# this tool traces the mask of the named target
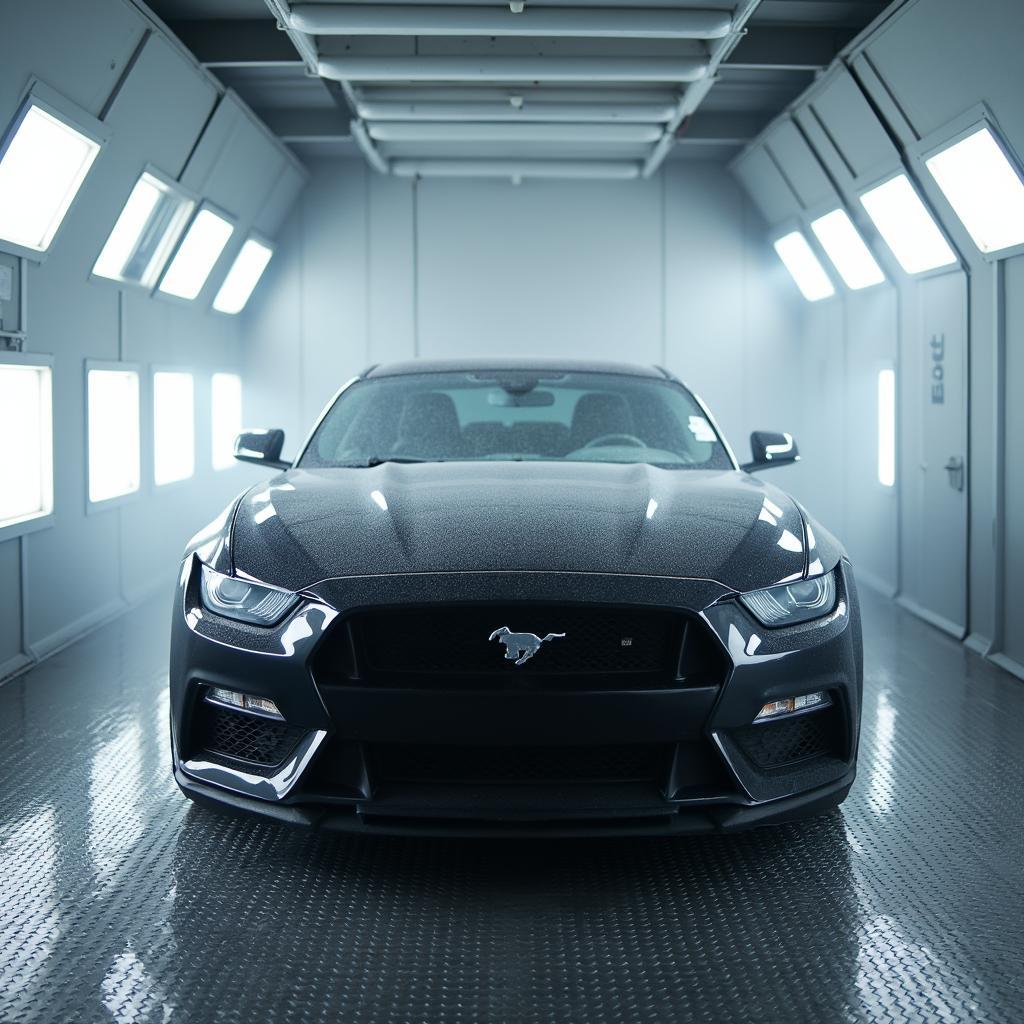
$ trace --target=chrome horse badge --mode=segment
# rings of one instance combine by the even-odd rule
[[[514,633],[506,625],[492,632],[489,638],[490,642],[496,639],[506,647],[505,659],[514,661],[517,666],[523,664],[537,653],[543,643],[555,638],[564,638],[566,633],[550,633],[542,638],[534,634],[527,632]]]

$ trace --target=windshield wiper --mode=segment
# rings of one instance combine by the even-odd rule
[[[440,461],[410,456],[395,455],[391,456],[376,456],[371,456],[364,462],[357,464],[358,468],[370,468],[387,463],[419,463],[435,461]]]

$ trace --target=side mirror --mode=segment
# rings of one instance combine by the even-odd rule
[[[235,439],[234,455],[237,460],[276,469],[291,469],[291,463],[282,459],[281,454],[285,437],[284,430],[274,428],[253,430],[239,434]]]
[[[780,465],[791,464],[801,460],[797,445],[791,434],[763,431],[754,431],[750,437],[752,461],[741,466],[744,471],[753,472]]]

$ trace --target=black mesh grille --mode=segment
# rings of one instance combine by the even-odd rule
[[[743,752],[756,766],[763,768],[776,768],[824,755],[839,755],[839,734],[836,708],[830,708],[779,721],[754,724],[734,731],[732,735]]]
[[[197,712],[197,746],[208,753],[267,766],[276,766],[285,760],[303,735],[303,731],[289,726],[285,723],[213,705],[204,701],[199,704]]]
[[[713,640],[700,623],[681,613],[653,609],[600,606],[478,605],[366,611],[339,625],[320,655],[317,674],[327,681],[372,682],[405,686],[444,687],[455,686],[514,687],[540,685],[551,688],[675,686],[716,684],[724,678],[724,663]],[[502,627],[527,637],[517,642],[515,635],[489,638]]]
[[[617,745],[570,747],[509,746],[444,746],[417,744],[377,744],[370,748],[370,762],[375,780],[391,781],[508,783],[630,781],[662,781],[668,771],[671,748],[663,745]]]

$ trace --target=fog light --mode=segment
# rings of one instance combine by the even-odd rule
[[[243,694],[235,691],[218,687],[212,687],[207,691],[205,699],[210,702],[232,707],[237,709],[283,720],[284,716],[280,712],[275,702],[267,698]]]
[[[773,719],[786,715],[828,706],[832,703],[826,692],[816,692],[809,694],[770,702],[764,705],[755,718],[754,722]]]

